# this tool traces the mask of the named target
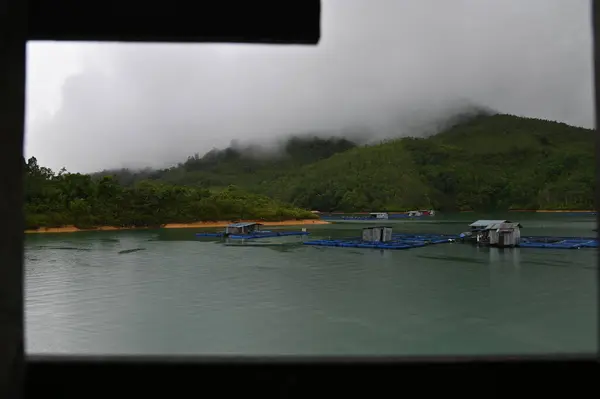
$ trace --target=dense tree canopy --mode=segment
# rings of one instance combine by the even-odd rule
[[[403,210],[419,207],[453,210],[560,209],[594,209],[594,147],[595,139],[593,130],[572,127],[565,124],[504,115],[478,117],[456,125],[441,133],[428,138],[403,138],[338,154],[328,159],[308,166],[264,187],[264,192],[303,207],[317,206],[339,210],[363,210],[374,209]]]
[[[291,170],[328,158],[336,153],[345,151],[356,146],[355,142],[342,138],[322,138],[314,136],[294,136],[283,142],[277,149],[264,149],[257,145],[236,146],[221,150],[214,149],[202,156],[195,154],[182,163],[175,167],[153,171],[148,169],[137,171],[133,171],[125,169],[117,170],[106,170],[92,175],[98,177],[113,175],[124,185],[131,185],[138,181],[147,179],[158,180],[177,184],[198,186],[207,188],[224,187],[232,185],[254,188],[262,181],[271,181],[275,178],[286,175]]]
[[[293,207],[261,195],[245,193],[233,185],[216,193],[203,188],[178,186],[158,181],[142,180],[129,187],[123,187],[112,175],[94,179],[88,175],[69,173],[63,170],[56,174],[49,169],[38,165],[36,158],[30,158],[25,165],[25,203],[26,225],[29,229],[41,227],[58,227],[68,225],[84,228],[99,226],[158,226],[168,223],[184,223],[202,221],[249,219],[278,220],[308,218],[314,217],[310,212]]]
[[[118,202],[122,220],[138,220],[133,217],[141,208],[144,222],[187,220],[196,215],[217,218],[240,213],[240,207],[231,209],[229,197],[238,191],[226,188],[232,184],[254,194],[242,194],[247,208],[257,213],[259,201],[269,202],[263,195],[306,209],[326,211],[397,211],[424,208],[444,210],[569,209],[594,209],[595,178],[594,173],[594,131],[549,121],[505,115],[479,115],[472,117],[455,119],[453,126],[436,135],[425,138],[406,137],[364,146],[341,138],[293,137],[282,146],[278,154],[267,154],[258,147],[232,147],[222,151],[214,150],[201,157],[197,154],[175,168],[134,172],[125,170],[99,173],[91,180],[87,176],[65,174],[53,176],[51,171],[38,167],[35,173],[30,171],[31,194],[45,185],[36,183],[37,179],[53,181],[44,195],[71,195],[66,199],[49,203],[67,203],[80,218],[87,214],[96,223],[112,220],[110,208],[92,204],[100,198],[100,193],[83,197],[71,194],[74,186],[106,191],[117,190],[122,199]],[[49,208],[32,208],[40,218],[59,217],[60,211]],[[292,213],[301,211],[273,202],[270,209],[285,209]],[[161,202],[160,217],[151,212],[158,197]],[[111,174],[126,187],[117,184],[106,174]],[[219,203],[218,210],[209,210],[212,203]],[[80,194],[88,192],[81,188]]]

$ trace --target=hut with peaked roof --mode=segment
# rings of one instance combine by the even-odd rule
[[[487,244],[500,247],[515,246],[520,243],[520,232],[521,224],[506,220],[478,220],[468,225],[471,229],[469,234],[470,240],[474,239],[478,244]]]
[[[484,219],[482,220],[478,220],[470,224],[469,226],[471,229],[468,235],[470,241],[474,241],[479,244],[489,244],[489,232],[486,227],[496,223],[507,223],[510,221],[504,220],[490,220]]]

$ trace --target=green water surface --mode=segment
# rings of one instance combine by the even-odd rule
[[[27,349],[28,353],[105,354],[201,354],[398,355],[551,354],[574,352],[597,352],[597,250],[506,249],[480,248],[465,244],[452,243],[398,251],[303,246],[292,240],[281,246],[276,239],[265,242],[270,245],[228,246],[195,237],[195,229],[27,235],[26,245],[26,311]],[[394,232],[461,233],[472,220],[498,218],[521,221],[524,235],[594,236],[595,217],[564,215],[485,215],[463,214],[433,217],[419,221],[393,221]],[[365,225],[342,224],[307,227],[313,238],[357,236]]]

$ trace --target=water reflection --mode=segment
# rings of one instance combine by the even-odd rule
[[[515,268],[515,269],[519,270],[521,265],[520,266],[521,258],[521,253],[520,249],[516,249],[510,252],[512,252],[512,259],[513,265]]]
[[[490,263],[509,264],[516,269],[520,269],[521,253],[522,249],[518,248],[504,248],[488,247],[487,249],[489,252],[489,259]]]
[[[489,252],[489,257],[490,263],[498,263],[500,259],[500,249],[498,248],[490,247],[488,248]]]

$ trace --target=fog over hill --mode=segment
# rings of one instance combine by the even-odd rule
[[[594,126],[590,2],[586,0],[402,0],[323,0],[322,39],[318,46],[298,46],[215,44],[157,44],[29,43],[26,155],[34,155],[47,167],[83,172],[126,166],[165,167],[196,153],[202,154],[214,148],[226,148],[234,139],[243,145],[309,132],[331,136],[351,132],[375,140],[402,135],[431,134],[442,127],[449,117],[472,107],[483,107],[502,113],[554,120],[585,127]]]

